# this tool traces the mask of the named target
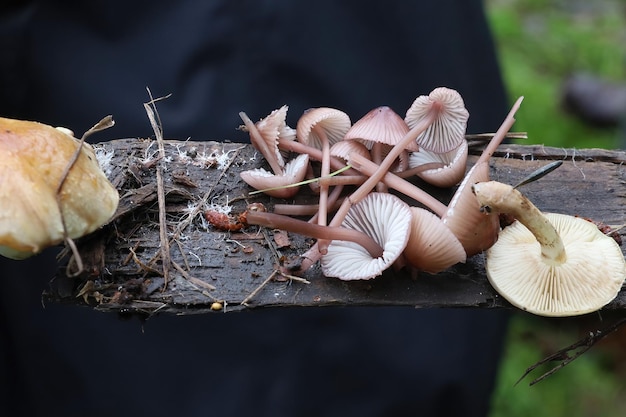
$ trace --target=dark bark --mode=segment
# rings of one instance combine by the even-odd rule
[[[369,281],[349,282],[323,277],[318,267],[313,267],[302,276],[308,283],[292,280],[274,272],[278,266],[293,263],[311,246],[313,240],[293,234],[288,235],[288,246],[273,236],[274,231],[250,227],[230,231],[220,230],[206,223],[201,212],[186,224],[190,208],[204,201],[208,204],[227,204],[231,206],[230,229],[237,229],[238,215],[245,211],[248,204],[259,202],[272,209],[273,204],[284,201],[260,195],[248,196],[249,188],[239,177],[240,171],[264,165],[261,155],[248,145],[232,143],[167,141],[164,184],[171,257],[170,279],[166,286],[159,257],[160,249],[155,161],[150,155],[158,148],[149,141],[123,139],[98,145],[113,153],[111,179],[122,195],[120,205],[113,222],[99,231],[77,242],[86,269],[77,279],[66,277],[67,257],[59,263],[59,272],[44,297],[49,301],[71,303],[87,303],[100,310],[151,314],[158,311],[182,314],[207,313],[223,306],[222,312],[261,307],[352,305],[392,305],[422,308],[441,307],[466,307],[497,308],[510,306],[490,286],[484,273],[484,255],[478,255],[437,275],[421,273],[416,277],[405,271],[389,270],[380,277]],[[536,146],[502,145],[491,162],[491,178],[513,185],[549,160],[564,160],[563,166],[538,181],[524,186],[522,191],[543,211],[583,216],[610,225],[620,225],[626,222],[625,168],[626,152],[595,149],[576,150]],[[620,310],[626,308],[626,294],[622,293],[605,308]],[[423,187],[446,203],[453,191]],[[293,202],[315,202],[315,197],[304,187]],[[472,153],[477,154],[480,146],[473,146]],[[470,156],[469,166],[477,159]]]

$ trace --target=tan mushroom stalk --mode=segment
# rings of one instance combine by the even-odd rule
[[[68,238],[75,239],[95,231],[110,220],[117,208],[119,197],[117,190],[112,186],[99,166],[94,152],[90,145],[84,144],[62,130],[37,122],[0,118],[0,254],[13,259],[23,259],[64,241],[64,222]],[[58,190],[64,173],[79,146],[81,147],[78,157],[65,178],[62,188]]]
[[[475,184],[472,188],[483,211],[511,214],[517,221],[502,230],[497,241],[487,252],[487,275],[494,288],[513,305],[535,314],[547,316],[567,316],[583,314],[598,310],[615,298],[622,286],[626,277],[626,263],[618,244],[611,238],[605,235],[592,223],[576,217],[553,213],[543,214],[524,196],[510,185],[491,181]]]
[[[253,225],[258,225],[270,228],[284,230],[302,235],[320,239],[327,238],[352,242],[363,248],[374,258],[382,256],[383,252],[383,248],[373,239],[369,236],[361,231],[349,228],[339,227],[323,226],[281,215],[273,213],[256,211],[247,213],[246,223]]]

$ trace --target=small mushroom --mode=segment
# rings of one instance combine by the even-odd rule
[[[301,235],[316,238],[329,238],[341,241],[349,241],[362,248],[373,257],[378,257],[383,255],[383,248],[371,237],[359,230],[341,227],[324,226],[292,218],[288,216],[273,213],[258,211],[247,212],[246,219],[247,224],[256,225],[297,233]]]
[[[326,277],[336,277],[342,280],[364,280],[373,278],[379,275],[396,261],[406,247],[409,236],[411,220],[411,211],[408,205],[392,194],[374,192],[367,196],[357,204],[351,207],[342,224],[343,228],[358,230],[374,239],[383,249],[383,253],[379,256],[373,256],[360,245],[356,243],[347,241],[332,240],[327,253],[321,257],[322,271]]]
[[[100,168],[93,150],[89,144],[84,143],[76,161],[69,171],[58,196],[57,192],[63,175],[80,144],[78,140],[62,130],[37,122],[0,118],[0,254],[13,259],[24,259],[37,253],[47,247],[61,243],[64,239],[64,220],[68,237],[75,239],[90,233],[107,223],[117,209],[119,195]]]
[[[408,263],[419,270],[434,274],[442,271],[458,263],[464,263],[466,260],[466,253],[461,243],[441,220],[438,216],[424,209],[417,207],[411,207],[412,218],[411,227],[411,231],[407,245],[404,251],[404,258]]]
[[[618,244],[599,230],[594,224],[577,217],[552,213],[542,214],[537,207],[512,186],[494,181],[474,184],[472,188],[483,211],[511,214],[517,221],[502,230],[497,241],[487,252],[486,270],[488,278],[496,290],[513,305],[534,314],[545,316],[571,316],[584,314],[598,310],[614,299],[622,287],[626,276],[626,263]]]
[[[416,124],[430,112],[434,103],[439,103],[439,110],[435,120],[417,139],[417,143],[420,148],[439,153],[448,152],[458,147],[465,138],[465,134],[469,113],[465,107],[461,95],[455,90],[443,87],[435,88],[428,96],[423,95],[418,97],[407,111],[405,121],[409,128],[413,128]]]
[[[257,190],[263,191],[266,194],[275,197],[284,199],[293,197],[297,192],[300,187],[292,185],[303,181],[306,173],[309,159],[308,154],[301,154],[285,165],[282,175],[276,175],[264,169],[260,168],[240,172],[240,177],[249,185]]]
[[[409,167],[408,171],[415,169],[417,175],[425,181],[438,187],[445,188],[451,187],[461,182],[464,177],[467,163],[468,151],[468,146],[467,141],[463,140],[458,148],[445,153],[436,153],[422,149],[416,152],[410,152],[408,163]],[[428,169],[419,169],[426,166],[433,165],[438,164],[439,166]]]
[[[381,106],[370,111],[364,116],[352,125],[346,134],[345,139],[358,141],[364,144],[367,148],[371,150],[371,158],[375,163],[380,164],[384,155],[404,137],[408,133],[409,129],[403,119],[388,106]],[[415,142],[411,141],[409,145],[411,151],[417,151],[419,148]],[[381,192],[387,191],[382,182],[377,185],[377,190]],[[405,154],[404,160],[408,159]],[[409,152],[402,152],[406,154]]]
[[[351,123],[348,115],[340,110],[324,107],[320,107],[307,110],[299,119],[296,127],[297,139],[306,144],[322,150],[321,173],[322,177],[330,175],[330,146],[343,138],[350,127]],[[318,224],[322,225],[326,225],[327,221],[328,201],[328,185],[321,184],[320,189]]]
[[[280,117],[286,116],[286,106],[280,109],[273,111],[270,115],[258,122],[263,131],[249,118],[245,112],[240,112],[239,114],[249,135],[252,146],[262,154],[270,166],[275,175],[283,175],[284,160],[278,149],[278,142],[280,130]]]

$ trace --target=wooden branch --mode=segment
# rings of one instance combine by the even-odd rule
[[[206,208],[231,207],[231,227],[236,229],[235,216],[244,212],[249,203],[262,203],[271,211],[273,204],[286,202],[261,195],[248,196],[249,188],[238,176],[241,171],[265,166],[261,156],[249,145],[230,143],[165,141],[165,160],[163,176],[166,198],[165,211],[170,250],[169,282],[165,285],[160,257],[159,218],[156,177],[157,146],[150,140],[122,139],[96,145],[114,153],[110,178],[120,191],[121,202],[113,221],[103,229],[76,242],[85,266],[85,273],[76,279],[65,275],[66,259],[61,261],[58,273],[45,297],[49,301],[69,303],[87,303],[98,310],[152,314],[158,312],[186,314],[241,310],[259,307],[298,306],[382,306],[503,308],[510,306],[490,286],[484,273],[484,255],[478,255],[438,275],[421,274],[415,278],[405,271],[388,271],[382,276],[370,281],[349,282],[323,277],[319,267],[314,267],[301,278],[295,279],[276,272],[277,266],[294,261],[311,246],[312,240],[296,235],[251,227],[231,231],[219,230],[205,220],[203,213]],[[626,152],[591,149],[578,150],[535,146],[502,145],[491,161],[491,178],[502,182],[514,184],[549,160],[564,160],[559,169],[539,181],[524,186],[523,191],[542,211],[579,215],[614,226],[626,224],[626,168]],[[317,199],[304,187],[291,203],[314,203]],[[622,292],[606,309],[626,310],[626,293]],[[423,187],[446,203],[453,191]],[[480,146],[473,146],[472,154],[480,154]],[[468,166],[478,159],[471,154]]]

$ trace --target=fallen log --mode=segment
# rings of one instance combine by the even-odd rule
[[[249,195],[251,190],[239,177],[241,171],[264,166],[263,158],[248,144],[165,140],[165,158],[160,159],[155,140],[121,139],[94,145],[108,163],[104,168],[120,195],[120,204],[112,222],[100,230],[76,242],[85,268],[76,278],[71,272],[75,265],[69,253],[59,261],[59,270],[44,297],[47,301],[88,304],[98,310],[150,314],[158,312],[193,314],[221,311],[225,312],[264,307],[315,306],[411,306],[417,308],[448,307],[505,308],[510,304],[495,293],[484,274],[484,255],[478,255],[437,275],[423,273],[413,276],[405,270],[390,270],[373,280],[348,282],[322,276],[320,268],[315,266],[298,278],[280,272],[277,267],[294,261],[312,245],[313,241],[305,237],[255,227],[239,228],[235,219],[252,203],[262,203],[271,211],[274,204],[287,202],[261,194]],[[616,150],[551,148],[542,146],[501,145],[491,161],[491,178],[512,185],[550,160],[564,160],[558,170],[536,182],[524,186],[524,192],[542,211],[578,215],[613,226],[626,224],[625,152]],[[166,234],[169,246],[169,259],[163,261],[157,195],[159,186],[164,190]],[[216,227],[204,218],[206,207],[218,212],[231,210],[223,219],[223,228]],[[296,197],[286,203],[315,203],[317,197],[303,187]],[[418,182],[421,187],[447,203],[454,191],[433,188]],[[626,291],[604,308],[615,310],[626,309]],[[473,164],[481,150],[481,141],[472,145],[468,166]],[[161,185],[157,182],[156,167],[162,165]]]

